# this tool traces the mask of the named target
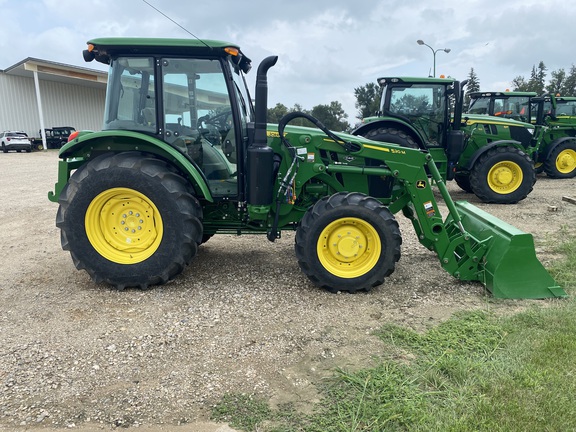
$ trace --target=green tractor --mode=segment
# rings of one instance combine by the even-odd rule
[[[518,119],[536,124],[536,135],[539,143],[533,156],[537,173],[544,172],[550,177],[559,179],[576,177],[576,97],[562,97],[551,94],[539,96],[534,92],[474,92],[469,94],[471,102],[468,112],[472,114],[486,114]]]
[[[484,202],[510,204],[523,200],[532,190],[536,179],[533,162],[529,155],[535,150],[534,125],[510,119],[467,114],[463,119],[464,87],[467,83],[445,78],[378,78],[382,91],[380,110],[376,116],[363,119],[363,124],[353,131],[353,135],[360,135],[373,140],[396,143],[405,147],[421,149],[430,152],[445,180],[454,180],[465,192],[472,192]]]
[[[421,243],[436,253],[442,267],[457,279],[482,282],[495,297],[516,298],[562,297],[566,295],[536,258],[532,235],[520,231],[465,202],[453,202],[430,152],[329,131],[319,121],[303,113],[290,113],[276,125],[267,124],[267,72],[278,60],[274,55],[263,60],[258,67],[254,105],[244,79],[252,63],[235,44],[210,40],[103,38],[90,41],[83,58],[110,65],[103,130],[76,132],[59,152],[58,180],[48,199],[59,204],[56,223],[60,230],[63,249],[69,250],[76,268],[86,270],[94,281],[108,283],[120,290],[129,287],[145,288],[164,283],[178,276],[191,262],[201,244],[218,234],[255,234],[274,242],[284,230],[295,231],[295,254],[302,272],[315,284],[332,292],[368,290],[382,283],[400,259],[401,235],[395,215],[400,212],[410,219]],[[432,190],[436,185],[450,213],[443,219]],[[317,127],[296,127],[287,124],[298,116],[306,118]]]

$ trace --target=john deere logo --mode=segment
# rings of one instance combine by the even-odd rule
[[[422,189],[426,188],[426,181],[422,180],[418,180],[420,181],[417,181],[416,186],[418,189]]]

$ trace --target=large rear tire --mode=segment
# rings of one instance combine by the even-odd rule
[[[397,222],[391,212],[377,200],[364,194],[341,192],[322,199],[306,212],[296,233],[295,250],[301,270],[316,285],[332,292],[343,291],[353,292],[361,290],[367,291],[380,284],[394,271],[396,262],[400,259],[401,236]]]
[[[562,143],[555,147],[544,164],[544,170],[549,177],[554,178],[571,178],[576,176],[576,142],[571,141]]]
[[[375,141],[387,142],[392,143],[398,144],[404,147],[418,149],[419,147],[416,141],[409,135],[402,131],[395,128],[390,128],[380,127],[382,128],[373,129],[367,132],[364,136],[369,139]]]
[[[86,270],[95,282],[106,282],[119,289],[127,287],[137,287],[142,289],[167,282],[182,272],[196,254],[203,235],[201,206],[198,201],[190,192],[185,180],[162,161],[136,152],[102,155],[84,165],[73,174],[60,196],[56,224],[61,230],[62,249],[69,250],[76,268]]]
[[[526,153],[514,147],[497,147],[489,150],[482,155],[474,165],[470,174],[470,184],[474,194],[487,203],[510,204],[516,203],[526,198],[531,191],[536,180],[536,175],[533,162]]]

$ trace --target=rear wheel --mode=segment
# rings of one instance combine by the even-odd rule
[[[474,165],[470,174],[470,184],[473,191],[482,201],[489,203],[511,204],[523,200],[532,190],[536,177],[533,162],[527,154],[514,147],[497,147],[489,150],[482,155]]]
[[[107,154],[90,161],[75,172],[61,194],[56,224],[61,230],[62,247],[71,253],[75,266],[79,269],[85,269],[95,282],[106,282],[120,289],[127,287],[138,287],[144,289],[151,285],[162,284],[180,274],[195,255],[202,238],[202,212],[199,202],[189,191],[185,180],[174,172],[162,161],[134,152],[116,154]]]
[[[370,140],[393,143],[398,144],[404,147],[418,149],[419,147],[415,140],[411,136],[400,130],[393,128],[386,128],[382,127],[368,131],[364,136]]]
[[[576,142],[571,141],[562,143],[555,147],[544,164],[544,170],[549,177],[556,178],[571,178],[576,176]]]
[[[394,271],[395,265],[400,258],[401,236],[397,222],[391,212],[377,200],[364,194],[342,192],[322,199],[306,212],[297,231],[295,249],[300,268],[313,283],[332,292],[343,291],[353,292],[361,290],[368,290],[383,283],[384,279]]]

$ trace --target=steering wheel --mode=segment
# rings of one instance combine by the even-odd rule
[[[232,111],[233,110],[229,109],[216,114],[212,116],[208,114],[199,118],[198,119],[198,125],[205,123],[208,125],[212,125],[218,128],[220,132],[226,132],[231,129],[231,125],[229,125],[227,119],[232,115]]]

